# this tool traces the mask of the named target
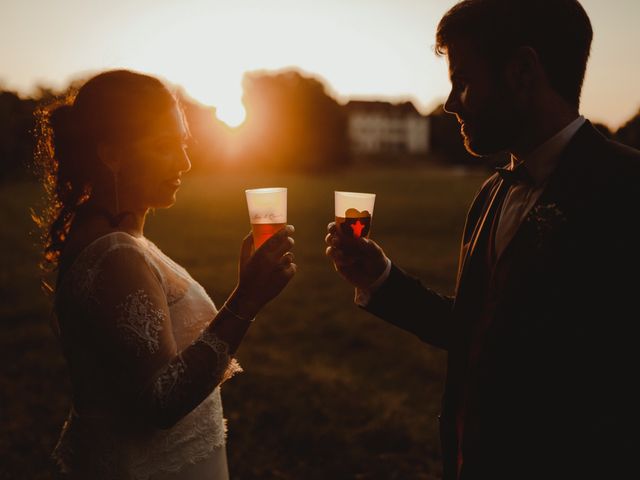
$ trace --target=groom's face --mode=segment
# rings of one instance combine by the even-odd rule
[[[462,39],[447,49],[451,87],[451,91],[444,107],[447,112],[455,114],[459,122],[466,149],[471,153],[478,156],[493,154],[508,149],[515,135],[515,131],[518,121],[512,95],[501,72],[491,68],[489,62],[482,57],[470,41]]]

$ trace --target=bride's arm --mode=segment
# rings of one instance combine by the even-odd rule
[[[197,406],[218,386],[238,370],[237,364],[231,357],[239,345],[261,303],[257,302],[255,307],[239,298],[253,298],[242,292],[235,291],[228,303],[234,306],[233,311],[223,307],[193,343],[179,352],[174,338],[165,294],[157,274],[138,248],[116,248],[105,257],[99,275],[95,278],[92,299],[95,306],[95,328],[101,342],[105,362],[117,369],[118,385],[114,385],[124,409],[140,421],[162,428],[169,428]],[[274,251],[278,258],[285,252]],[[292,272],[282,272],[290,278]]]

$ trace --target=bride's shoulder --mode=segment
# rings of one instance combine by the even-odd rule
[[[113,252],[125,252],[133,250],[143,253],[146,247],[143,237],[137,237],[125,231],[112,229],[110,230],[98,230],[84,231],[80,230],[70,233],[62,254],[62,262],[66,266],[65,270],[76,270],[80,268],[83,270],[90,268],[94,265],[100,263],[104,257]]]
[[[144,248],[144,237],[138,237],[122,230],[109,229],[109,230],[103,229],[85,232],[79,232],[74,235],[70,234],[65,250],[71,256],[80,256],[83,252],[92,251],[107,250],[121,246],[127,247],[140,248]]]
[[[156,263],[148,252],[148,247],[146,239],[121,230],[80,232],[75,235],[69,235],[67,243],[63,252],[59,280],[60,286],[65,285],[71,286],[73,291],[77,294],[87,294],[94,287],[94,283],[103,277],[107,278],[113,275],[128,277],[128,273],[138,268],[143,264],[149,266],[156,276],[160,278]]]

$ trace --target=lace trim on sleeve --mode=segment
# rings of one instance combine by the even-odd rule
[[[116,321],[117,328],[122,332],[124,341],[128,346],[136,351],[137,356],[147,352],[152,354],[159,351],[160,333],[166,320],[166,316],[162,310],[154,307],[153,303],[144,290],[139,289],[127,295],[125,299],[117,308],[119,315]]]
[[[221,384],[235,375],[244,371],[236,360],[229,355],[229,345],[208,329],[209,328],[203,330],[200,336],[196,339],[194,343],[200,343],[208,346],[216,354],[217,360],[217,367],[213,373],[214,377],[218,377],[221,378],[220,383]]]
[[[154,399],[160,407],[164,408],[168,406],[170,402],[175,402],[175,390],[178,394],[182,390],[180,386],[188,381],[186,377],[187,366],[180,353],[174,361],[170,362],[164,372],[160,374],[154,383],[152,395]]]
[[[189,383],[188,374],[188,366],[180,353],[166,368],[158,377],[153,384],[152,393],[154,399],[161,408],[165,408],[171,403],[176,401],[176,395],[179,395],[185,385]],[[211,373],[212,378],[219,379],[218,384],[222,384],[236,374],[244,371],[236,360],[229,355],[229,348],[228,344],[220,339],[213,333],[205,329],[199,338],[194,343],[204,344],[216,354],[216,367]]]

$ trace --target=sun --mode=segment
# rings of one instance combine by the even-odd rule
[[[246,111],[243,105],[239,102],[233,103],[232,102],[219,104],[216,108],[216,115],[218,119],[233,128],[240,126],[245,121],[246,115]]]
[[[165,73],[165,76],[177,79],[176,83],[183,85],[189,96],[204,105],[214,107],[216,118],[231,128],[236,128],[243,124],[246,118],[246,111],[242,101],[243,93],[241,82],[244,71],[238,68],[225,70],[224,74],[218,74],[215,70],[192,71],[185,67],[175,72],[173,76]]]

